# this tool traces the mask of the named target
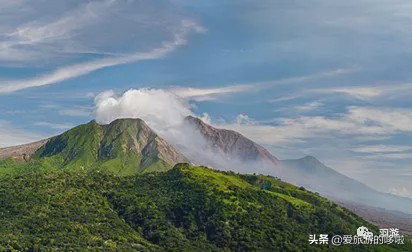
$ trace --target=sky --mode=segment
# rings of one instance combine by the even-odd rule
[[[167,1],[107,0],[92,1],[88,0],[57,1],[0,0],[0,147],[26,143],[58,134],[72,127],[95,119],[102,104],[102,97],[109,102],[118,103],[126,99],[130,92],[139,94],[136,111],[155,110],[162,114],[162,107],[172,103],[177,110],[183,105],[182,113],[193,114],[218,127],[234,129],[266,147],[279,159],[298,158],[311,154],[330,167],[381,191],[412,197],[412,71],[412,3],[406,0],[288,1],[269,0],[253,1],[238,0],[200,1],[176,0]]]

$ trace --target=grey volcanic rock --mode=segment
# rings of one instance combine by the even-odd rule
[[[47,143],[49,139],[45,139],[43,140],[37,141],[32,143],[15,146],[12,147],[0,148],[0,160],[8,158],[13,158],[14,160],[23,161],[30,161],[31,159],[32,154],[38,149]]]
[[[186,122],[197,128],[201,134],[207,141],[211,150],[215,152],[219,152],[224,155],[231,159],[237,159],[243,161],[256,161],[263,162],[275,165],[279,165],[280,163],[278,159],[271,154],[264,148],[241,134],[232,130],[220,129],[215,128],[205,123],[201,120],[191,116],[186,117]]]

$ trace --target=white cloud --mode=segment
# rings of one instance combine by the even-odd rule
[[[400,132],[412,132],[412,109],[397,108],[371,107],[349,107],[349,114],[347,115],[347,119],[363,126],[360,132],[365,131],[376,129],[376,133],[381,134],[388,134]]]
[[[190,110],[190,105],[185,101],[177,96],[167,91],[158,89],[132,89],[119,96],[118,96],[112,91],[107,91],[100,94],[95,98],[96,108],[95,113],[97,121],[101,123],[109,123],[114,120],[120,118],[139,118],[144,120],[150,126],[157,131],[161,131],[179,124],[182,123],[185,117],[192,114]]]
[[[365,156],[364,159],[379,160],[386,160],[390,159],[395,160],[404,160],[408,159],[411,160],[412,158],[412,154],[411,152],[409,152],[404,153],[379,153]]]
[[[207,113],[203,113],[201,117],[200,118],[201,120],[208,124],[211,124],[212,122],[212,120],[209,114]]]
[[[405,187],[394,187],[391,189],[391,193],[397,195],[405,197],[409,197],[412,198],[412,192],[410,191]]]
[[[412,91],[412,84],[408,83],[403,83],[405,84],[400,84],[384,85],[367,87],[357,86],[341,88],[339,87],[328,88],[318,89],[305,90],[304,92],[308,93],[329,94],[334,93],[343,94],[362,100],[368,100],[380,98],[393,95],[399,93],[399,92]]]
[[[319,109],[321,107],[324,105],[322,102],[318,101],[312,101],[314,102],[307,103],[303,105],[299,106],[296,106],[295,109],[302,112],[307,112]]]
[[[60,123],[42,122],[36,122],[32,125],[46,127],[59,130],[66,130],[71,128],[75,125],[64,123]]]
[[[236,123],[232,124],[222,123],[217,125],[218,127],[231,129],[239,132],[258,143],[268,145],[278,144],[288,142],[301,142],[305,140],[303,139],[309,138],[309,131],[296,125],[282,126],[263,125],[257,124],[240,124]]]
[[[381,90],[377,88],[359,87],[356,87],[352,88],[339,88],[332,90],[333,92],[346,94],[352,96],[356,98],[362,99],[366,99],[376,97],[381,95],[382,93],[382,91]]]
[[[220,151],[214,149],[210,144],[198,130],[196,126],[185,121],[186,116],[193,115],[191,110],[192,106],[188,104],[186,100],[168,91],[157,89],[132,89],[119,96],[110,91],[104,92],[97,96],[95,101],[96,105],[96,120],[100,123],[108,123],[118,118],[138,118],[142,119],[158,134],[172,144],[187,157],[193,162],[199,165],[205,165],[219,169],[232,169],[241,172],[261,172],[269,166],[265,162],[255,161],[246,162],[239,159],[242,157],[228,156]],[[203,114],[203,119],[210,120],[209,114]],[[273,164],[270,164],[270,170],[273,171]]]
[[[347,113],[338,115],[336,117],[314,116],[302,116],[295,118],[277,118],[273,120],[271,125],[259,125],[259,122],[253,125],[233,124],[225,124],[220,126],[230,128],[241,132],[262,144],[271,144],[287,142],[300,142],[312,138],[334,137],[333,133],[343,136],[375,136],[377,135],[388,136],[400,133],[407,133],[412,132],[412,110],[399,108],[386,108],[356,107],[352,106],[347,108]]]
[[[402,118],[403,123],[409,123],[410,111],[403,109],[396,109],[369,107],[348,107],[346,112],[329,117],[323,116],[301,116],[294,118],[276,118],[271,121],[262,122],[255,120],[246,114],[239,114],[232,123],[212,121],[209,114],[205,113],[200,118],[217,127],[235,130],[261,144],[268,145],[276,149],[275,155],[280,153],[284,155],[285,151],[278,152],[282,147],[287,152],[290,158],[290,153],[294,153],[294,157],[302,154],[320,155],[322,160],[348,175],[357,177],[368,176],[375,170],[393,167],[393,161],[406,160],[411,157],[408,146],[385,146],[377,144],[372,146],[360,145],[353,148],[351,140],[358,136],[366,137],[387,136],[394,134],[412,131],[409,127],[392,122]],[[108,123],[118,118],[141,118],[161,136],[181,150],[187,156],[200,158],[199,164],[205,164],[213,160],[224,167],[232,167],[225,158],[206,151],[198,152],[199,146],[205,146],[205,140],[192,129],[183,127],[182,123],[187,115],[193,115],[193,105],[189,104],[190,99],[187,95],[184,99],[169,90],[153,89],[132,89],[118,95],[111,91],[103,92],[95,98],[96,105],[95,110],[96,120],[100,123]],[[317,150],[302,149],[301,146],[308,148],[306,141],[319,141],[315,143],[322,143]],[[352,149],[363,153],[370,152],[370,154],[358,158],[354,158],[353,152],[346,151]],[[326,145],[324,139],[328,140]]]
[[[356,136],[355,135],[354,140],[361,142],[376,142],[383,141],[387,140],[391,138],[391,136],[385,135],[387,136],[381,135],[366,135],[364,136]]]
[[[89,107],[77,106],[73,108],[62,109],[59,113],[61,115],[76,117],[87,117],[91,116],[93,112],[93,108]]]
[[[13,80],[0,82],[0,93],[5,93],[17,91],[23,89],[48,85],[58,83],[70,79],[78,77],[103,68],[145,60],[157,59],[165,56],[180,46],[184,45],[187,42],[186,37],[191,31],[199,32],[203,31],[202,28],[195,23],[188,21],[183,21],[179,30],[174,35],[174,40],[162,43],[162,46],[151,50],[147,52],[135,53],[127,56],[113,57],[105,58],[78,64],[63,67],[58,69],[51,73],[42,76],[24,80]]]
[[[271,88],[275,86],[306,82],[307,81],[331,77],[333,77],[350,74],[359,71],[359,68],[342,68],[338,69],[335,69],[303,76],[293,77],[276,80],[260,82],[256,82],[243,84],[233,85],[224,87],[216,88],[204,88],[182,87],[176,87],[169,90],[179,96],[185,98],[196,101],[206,101],[215,100],[230,94],[241,93]],[[282,101],[297,98],[295,97],[290,97],[286,98],[281,98],[277,100],[273,100],[272,102]]]
[[[336,115],[332,117],[318,116],[301,116],[294,118],[277,118],[269,122],[256,121],[245,114],[239,114],[236,118],[234,123],[220,122],[213,122],[207,113],[203,114],[202,119],[218,127],[231,129],[239,132],[259,143],[265,145],[296,144],[303,143],[311,139],[328,139],[362,137],[374,137],[381,136],[385,139],[389,136],[400,133],[412,132],[412,111],[404,109],[397,109],[366,107],[348,107],[346,113]],[[108,123],[117,118],[137,117],[146,121],[148,125],[160,133],[165,132],[170,133],[169,129],[179,125],[187,115],[191,115],[193,106],[188,103],[190,96],[180,97],[169,91],[154,89],[141,89],[137,90],[130,90],[119,97],[111,91],[100,94],[96,98],[96,118],[98,122]],[[353,147],[353,151],[377,153],[381,151],[392,152],[412,149],[412,147],[374,145]],[[399,158],[392,155],[402,153],[388,153],[390,159]],[[317,103],[310,108],[321,106]]]
[[[62,13],[59,13],[55,16],[51,15],[57,11],[47,12],[47,1],[44,2],[46,5],[39,8],[45,10],[45,12],[35,11],[39,9],[33,7],[30,2],[22,1],[15,1],[20,3],[11,5],[7,4],[8,9],[7,13],[0,18],[2,22],[9,25],[0,30],[2,36],[0,36],[0,61],[13,62],[20,62],[24,64],[30,61],[34,61],[51,57],[55,57],[63,52],[78,50],[92,51],[92,49],[86,49],[87,46],[80,42],[77,36],[83,30],[89,29],[90,25],[100,22],[107,16],[110,9],[114,7],[115,1],[105,1],[91,1],[72,6],[72,4],[66,6],[66,10]],[[21,19],[12,19],[20,14],[24,10],[27,18]],[[27,20],[30,14],[34,14],[32,18]]]
[[[348,67],[346,68],[339,68],[330,70],[326,70],[306,75],[294,77],[290,77],[274,80],[262,82],[253,83],[249,83],[249,85],[254,85],[255,88],[259,88],[261,89],[268,88],[280,85],[286,85],[298,83],[303,83],[311,81],[342,76],[353,74],[358,72],[363,69],[359,67]]]
[[[268,100],[269,103],[277,103],[286,101],[293,100],[299,97],[300,96],[283,96],[281,97],[280,97]]]
[[[400,108],[387,108],[361,107],[352,106],[347,108],[347,113],[334,118],[328,118],[323,116],[307,117],[301,117],[294,119],[281,119],[279,120],[283,126],[295,125],[299,125],[304,128],[314,131],[323,132],[331,131],[343,134],[352,135],[371,135],[376,134],[387,135],[405,132],[412,132],[412,110]]]
[[[203,101],[214,100],[221,96],[236,93],[240,93],[248,91],[254,88],[253,85],[233,85],[235,86],[230,86],[218,88],[202,88],[182,87],[174,88],[169,90],[180,97],[185,98],[192,100],[199,101]]]
[[[56,20],[44,24],[34,21],[16,28],[15,30],[8,34],[9,40],[11,42],[22,45],[30,45],[66,39],[71,39],[75,30],[82,29],[82,26],[86,26],[91,23],[96,22],[104,16],[104,12],[109,8],[113,8],[114,1],[101,1],[97,2],[90,2],[85,4],[74,10],[64,14]]]
[[[299,105],[291,107],[282,107],[275,110],[277,112],[287,112],[289,113],[294,112],[301,113],[305,113],[318,110],[319,109],[324,106],[324,103],[320,101],[312,101],[314,102],[309,102],[302,105]]]
[[[0,8],[0,64],[19,64],[23,66],[40,65],[52,63],[54,65],[75,59],[79,60],[91,55],[98,56],[114,56],[129,55],[139,51],[148,51],[155,42],[170,40],[179,28],[182,20],[188,20],[178,9],[170,8],[166,5],[158,5],[150,1],[96,0],[90,0],[86,1],[74,0],[62,6],[50,0],[38,2],[16,0],[14,4],[0,3],[8,7]]]
[[[362,145],[364,146],[359,146],[351,149],[352,151],[362,153],[385,153],[398,152],[402,152],[410,150],[412,150],[412,146],[400,145]]]
[[[347,75],[359,72],[362,69],[359,67],[350,67],[346,68],[342,68],[334,69],[317,73],[312,74],[303,76],[288,78],[278,80],[273,83],[277,84],[283,84],[298,83],[316,80],[325,78],[336,77],[340,76]]]
[[[247,115],[243,114],[239,114],[236,118],[236,123],[239,124],[244,124],[249,125],[254,123],[254,120],[252,119]]]

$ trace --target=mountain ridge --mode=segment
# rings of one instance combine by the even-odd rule
[[[214,150],[220,150],[224,154],[229,156],[233,156],[243,161],[257,160],[261,159],[274,165],[278,165],[280,163],[279,160],[263,147],[241,134],[235,131],[231,130],[223,129],[219,129],[205,123],[200,119],[196,117],[191,116],[187,116],[185,119],[186,122],[196,127],[209,143],[213,143],[211,147]]]
[[[162,171],[172,168],[176,163],[188,161],[188,160],[171,145],[157,134],[141,119],[119,119],[105,125],[100,125],[93,120],[86,124],[80,125],[52,138],[30,145],[32,146],[41,146],[31,154],[31,159],[27,160],[26,164],[16,164],[20,171],[28,167],[32,169],[50,170],[63,169],[83,170],[84,169],[108,169],[115,173],[122,175],[129,175],[141,172]],[[10,156],[5,155],[16,146],[11,148],[0,149],[0,153],[3,153],[3,158],[14,159]]]
[[[320,162],[316,157],[309,155],[298,159],[280,160],[276,158],[276,162],[269,162],[273,164],[269,169],[258,170],[261,173],[279,177],[286,181],[296,185],[303,186],[324,196],[333,200],[338,199],[366,204],[375,207],[385,208],[388,210],[392,210],[410,213],[412,214],[412,199],[386,193],[380,192],[354,179],[342,174]],[[229,147],[225,146],[226,142],[221,140],[230,138],[235,139],[239,136],[253,142],[239,133],[231,130],[217,129],[203,122],[201,119],[189,116],[185,119],[195,124],[198,127],[201,134],[205,136],[209,143],[214,147],[220,148],[220,151],[226,154],[230,154],[230,146],[234,141],[228,143]],[[263,147],[255,143],[254,144],[264,150],[264,153],[268,153],[273,156]],[[227,135],[223,138],[218,138],[222,131]],[[242,170],[242,172],[250,173],[252,171]]]
[[[81,125],[55,137],[24,146],[31,146],[31,152],[34,146],[42,146],[31,154],[29,160],[19,159],[22,164],[14,164],[15,160],[10,153],[19,153],[15,151],[23,148],[21,146],[0,149],[0,158],[9,156],[12,160],[0,161],[0,167],[9,167],[1,170],[9,173],[14,165],[21,171],[28,167],[38,169],[57,169],[98,169],[108,170],[118,175],[129,175],[143,172],[158,171],[165,171],[172,168],[177,163],[191,161],[195,163],[191,156],[187,157],[179,150],[158,135],[141,119],[118,119],[109,124],[101,125],[94,121]],[[379,192],[326,166],[313,156],[308,156],[293,160],[280,160],[271,154],[263,147],[235,131],[215,128],[194,117],[188,116],[185,121],[196,128],[201,135],[205,137],[207,146],[194,146],[203,150],[195,155],[200,155],[208,149],[213,151],[212,159],[222,154],[232,161],[242,157],[241,161],[235,164],[245,166],[243,173],[252,173],[256,172],[279,177],[279,167],[282,167],[282,179],[317,192],[326,197],[358,202],[376,207],[381,207],[404,212],[412,208],[412,200],[389,194]],[[268,169],[256,170],[265,163],[269,163]],[[211,166],[207,161],[197,164]],[[225,167],[214,167],[222,169],[230,169]]]

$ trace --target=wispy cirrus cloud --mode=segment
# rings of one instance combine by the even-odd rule
[[[402,145],[386,145],[380,144],[382,145],[365,145],[352,148],[351,150],[355,152],[362,153],[390,153],[403,152],[407,151],[412,150],[412,146]]]
[[[275,81],[276,84],[284,84],[295,83],[299,83],[316,80],[325,78],[329,78],[347,75],[351,74],[356,73],[362,70],[362,68],[360,67],[348,67],[346,68],[339,68],[320,72],[308,75],[301,76],[289,78],[280,79]],[[268,82],[267,84],[274,83],[272,82]]]
[[[315,100],[315,101],[308,102],[301,105],[290,106],[286,107],[282,107],[275,110],[275,112],[284,112],[289,114],[294,113],[300,114],[310,112],[316,111],[320,109],[325,105],[322,101],[319,100]],[[271,101],[272,103],[275,101]]]
[[[46,127],[53,129],[60,130],[66,130],[71,128],[75,126],[73,124],[61,123],[43,122],[36,122],[32,125]]]
[[[278,144],[288,142],[298,142],[317,137],[335,137],[334,133],[343,136],[388,136],[392,135],[412,132],[412,110],[399,108],[386,108],[360,107],[352,106],[347,108],[347,112],[333,116],[299,116],[295,118],[274,118],[268,125],[267,121],[261,124],[257,121],[253,124],[231,123],[225,123],[217,126],[230,128],[241,132],[262,144]]]
[[[75,117],[88,117],[92,116],[93,110],[93,108],[92,107],[80,106],[76,106],[72,108],[68,108],[62,109],[59,111],[60,116],[61,115]]]
[[[217,88],[202,88],[182,87],[172,88],[170,91],[180,97],[192,100],[199,101],[203,101],[214,100],[222,96],[235,93],[242,93],[251,90],[253,87],[253,85],[236,85],[232,86],[229,86]]]
[[[82,41],[80,34],[94,24],[101,22],[104,18],[108,16],[110,8],[114,8],[117,1],[106,0],[101,1],[86,1],[82,3],[75,1],[67,5],[67,9],[61,11],[52,4],[47,2],[39,3],[39,8],[34,7],[29,1],[2,1],[5,3],[0,3],[3,7],[0,11],[0,20],[4,25],[0,27],[0,62],[4,64],[10,64],[13,62],[25,65],[35,61],[45,60],[51,57],[57,57],[65,53],[71,53],[81,51],[95,51],[86,41]],[[24,18],[20,17],[23,12]]]
[[[0,3],[8,8],[0,8],[0,67],[7,66],[31,67],[35,64],[39,71],[35,76],[16,79],[7,79],[6,74],[0,82],[0,93],[8,93],[32,87],[44,86],[54,84],[84,75],[100,69],[146,60],[160,59],[187,43],[189,34],[205,32],[205,28],[198,24],[195,20],[180,13],[166,4],[157,6],[155,2],[147,1],[105,0],[100,1],[90,0],[85,1],[75,0],[68,3],[63,7],[50,0],[36,4],[29,1],[19,1],[14,4]],[[45,70],[52,68],[56,70]]]
[[[302,92],[306,93],[329,94],[342,94],[350,96],[361,100],[365,100],[378,99],[384,97],[390,96],[402,92],[412,92],[412,83],[404,83],[400,84],[391,84],[375,86],[357,86],[337,87],[318,89],[311,89]]]
[[[171,41],[163,42],[161,46],[146,52],[140,52],[129,55],[116,57],[110,57],[62,67],[52,72],[39,77],[31,78],[32,79],[4,81],[0,82],[0,93],[7,93],[29,88],[49,85],[57,83],[84,75],[103,68],[146,60],[150,60],[162,58],[187,42],[186,37],[190,32],[202,32],[204,31],[202,27],[193,22],[187,21],[183,21],[180,28],[173,35],[173,40]]]
[[[351,106],[343,113],[330,115],[312,116],[281,117],[270,120],[255,120],[244,114],[239,116],[248,118],[248,121],[237,120],[220,122],[211,120],[216,127],[231,129],[239,132],[270,149],[278,158],[298,158],[305,155],[314,155],[324,162],[343,174],[356,178],[380,190],[388,191],[390,186],[397,183],[408,185],[397,178],[403,174],[410,174],[410,163],[412,159],[412,146],[408,144],[406,136],[412,132],[412,110],[400,108]],[[405,138],[401,144],[393,144],[400,137]],[[383,176],[389,180],[380,179]],[[369,145],[370,141],[374,143]]]
[[[364,156],[363,159],[380,160],[412,160],[412,153],[410,152],[408,153],[379,153],[371,155]]]
[[[350,152],[351,151],[355,153],[361,154],[364,160],[412,160],[412,146],[403,145],[378,144],[380,145],[363,145],[350,148]]]
[[[346,75],[354,73],[360,71],[360,68],[348,67],[350,68],[340,68],[302,76],[292,77],[275,80],[260,82],[246,83],[215,88],[205,88],[183,87],[176,87],[169,89],[172,93],[184,98],[196,101],[209,101],[218,99],[231,94],[242,93],[254,91],[259,91],[283,85],[302,83],[306,82],[320,79],[337,77],[342,75]],[[281,98],[280,101],[284,100],[284,98]]]
[[[367,99],[376,97],[381,95],[382,94],[382,90],[378,88],[374,87],[349,87],[345,88],[338,88],[330,89],[316,90],[312,90],[313,92],[326,93],[339,93],[347,95],[352,96],[359,99]]]

